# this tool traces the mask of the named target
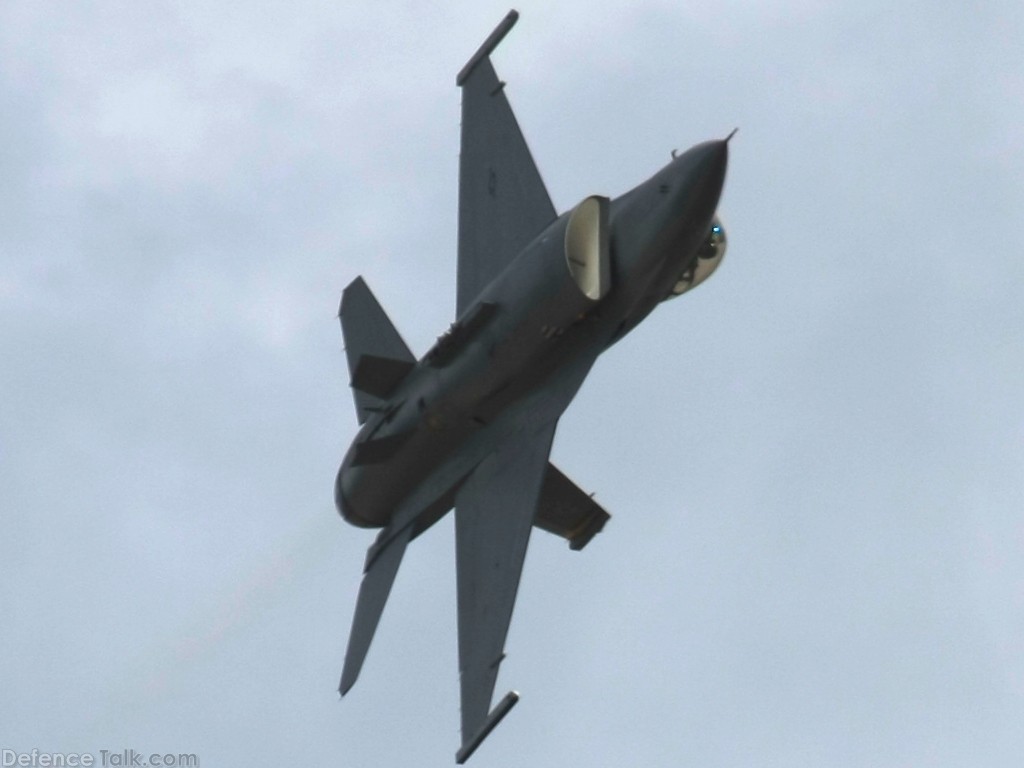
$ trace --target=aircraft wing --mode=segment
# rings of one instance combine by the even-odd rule
[[[522,431],[512,437],[478,466],[457,494],[455,505],[460,683],[461,687],[462,747],[457,754],[457,762],[463,763],[517,701],[518,695],[511,691],[492,712],[490,704],[519,583],[521,571],[541,489],[546,473],[556,421],[539,429]]]
[[[462,87],[462,112],[459,193],[457,316],[461,315],[477,296],[538,233],[556,218],[556,213],[504,92],[504,82],[499,82],[489,56],[519,16],[512,11],[484,43],[459,74],[457,84]]]

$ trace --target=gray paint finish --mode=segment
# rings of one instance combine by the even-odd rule
[[[499,81],[489,58],[485,58],[470,71],[461,85],[462,93],[461,145],[459,169],[459,203],[457,299],[456,314],[460,315],[488,284],[517,256],[530,240],[555,219],[556,213],[506,97],[504,83]]]
[[[436,523],[454,504],[455,516],[462,741],[456,760],[464,763],[519,698],[514,691],[490,709],[532,525],[563,535],[579,550],[609,517],[598,505],[580,502],[580,491],[547,461],[558,421],[600,353],[623,337],[661,302],[676,296],[681,277],[714,270],[725,251],[724,235],[713,217],[724,181],[728,140],[707,142],[677,156],[660,172],[617,200],[591,199],[557,218],[487,56],[516,19],[513,11],[460,73],[464,108],[460,170],[458,279],[460,317],[416,365],[410,364],[407,348],[360,277],[345,290],[340,313],[360,421],[364,422],[337,475],[335,493],[338,511],[354,525],[383,528],[368,553],[339,691],[346,695],[359,675],[408,540]]]

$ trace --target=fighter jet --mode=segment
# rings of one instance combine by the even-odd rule
[[[726,170],[728,138],[701,143],[679,154],[646,181],[614,200],[594,194],[563,214],[556,213],[489,57],[518,19],[511,10],[455,78],[462,97],[456,321],[418,361],[360,276],[343,291],[339,313],[360,429],[343,461],[334,488],[340,515],[356,526],[382,529],[367,554],[340,685],[344,697],[358,677],[407,544],[454,508],[455,520],[462,744],[455,757],[461,765],[519,699],[510,691],[492,710],[491,703],[531,530],[534,526],[564,537],[575,551],[583,548],[610,518],[604,509],[548,460],[556,425],[600,354],[625,336],[660,303],[683,294],[705,280],[723,259],[727,237],[716,213]]]

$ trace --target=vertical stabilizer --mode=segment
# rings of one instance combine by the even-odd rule
[[[343,291],[339,314],[359,424],[364,423],[371,412],[383,402],[389,390],[393,389],[417,361],[362,278],[358,277]]]

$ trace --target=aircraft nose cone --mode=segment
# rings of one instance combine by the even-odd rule
[[[705,142],[694,147],[678,160],[686,160],[687,172],[699,198],[710,199],[712,208],[716,206],[723,186],[728,159],[728,139]]]
[[[673,229],[699,223],[698,229],[707,230],[705,225],[713,217],[723,188],[728,156],[728,139],[705,142],[694,146],[678,156],[656,177],[658,186],[663,195],[663,209],[666,220],[663,226]]]

